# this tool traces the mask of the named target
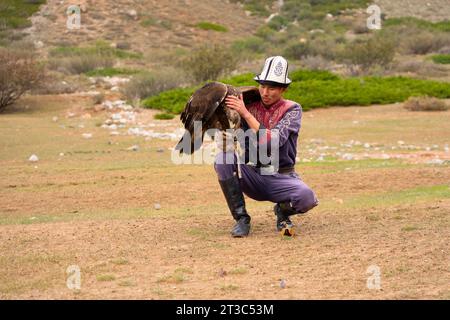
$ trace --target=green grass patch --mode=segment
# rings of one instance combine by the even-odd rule
[[[203,22],[199,22],[196,26],[200,29],[205,30],[211,30],[219,32],[227,32],[228,30],[226,27],[219,24],[211,23],[212,22],[201,21]]]
[[[29,17],[37,11],[41,5],[47,2],[44,0],[35,0],[31,1],[17,0],[0,0],[0,31],[2,27],[6,29],[11,28],[25,28],[31,26],[31,21],[30,23]]]
[[[326,71],[316,71],[300,70],[291,73],[293,82],[285,94],[285,98],[299,102],[305,110],[322,107],[333,106],[369,105],[374,104],[387,104],[404,101],[410,97],[426,95],[439,98],[450,98],[450,84],[441,82],[403,77],[370,77],[345,79]],[[171,113],[180,113],[183,109],[189,98],[198,86],[189,88],[179,88],[163,92],[158,95],[147,98],[143,102],[143,107],[165,110]],[[256,85],[251,74],[243,74],[231,78],[220,80],[226,83],[237,86]]]
[[[156,119],[161,120],[169,120],[174,118],[175,116],[174,114],[164,113],[159,113],[161,114],[157,114],[153,117]]]
[[[100,274],[102,275],[97,275],[96,277],[97,281],[104,282],[114,281],[117,278],[112,274]]]
[[[367,196],[367,195],[356,197],[347,201],[348,206],[357,208],[374,207],[382,207],[396,204],[409,203],[415,203],[420,201],[424,201],[447,198],[450,198],[450,189],[449,185],[437,185],[433,186],[424,186],[403,190]]]
[[[85,73],[88,76],[93,77],[97,76],[100,77],[104,77],[108,76],[111,77],[117,75],[131,75],[139,73],[140,71],[131,69],[121,68],[108,67],[106,68],[101,68],[89,71]]]
[[[440,64],[450,64],[450,54],[439,54],[437,55],[433,55],[431,58],[433,62]]]
[[[417,27],[418,28],[433,31],[437,31],[450,32],[450,20],[448,20],[437,22],[432,22],[413,17],[401,17],[397,18],[392,18],[386,19],[383,23],[383,27],[396,26],[400,25],[403,26]]]

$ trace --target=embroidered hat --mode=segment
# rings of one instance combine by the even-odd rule
[[[272,84],[284,86],[290,85],[291,81],[288,77],[288,63],[286,59],[281,56],[274,56],[266,59],[263,69],[260,75],[258,75],[253,79],[261,84]]]

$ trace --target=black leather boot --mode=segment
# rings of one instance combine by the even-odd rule
[[[234,176],[224,181],[219,180],[219,183],[224,194],[227,203],[231,213],[233,217],[237,222],[233,228],[231,232],[233,237],[244,237],[248,235],[250,230],[250,221],[251,219],[246,210],[244,197],[240,186],[238,176]]]
[[[291,206],[289,202],[285,202],[283,203],[277,203],[274,207],[274,212],[277,217],[276,227],[278,231],[283,233],[283,235],[289,236],[293,236],[294,232],[294,225],[290,219],[289,216],[293,215],[297,213]]]

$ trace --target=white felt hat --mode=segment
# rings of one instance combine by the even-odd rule
[[[291,83],[291,81],[288,77],[288,63],[286,59],[280,56],[274,56],[266,59],[263,69],[260,75],[258,75],[253,79],[260,83],[268,82],[268,83],[272,82],[278,84],[287,85]]]

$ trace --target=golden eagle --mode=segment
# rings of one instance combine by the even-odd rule
[[[193,93],[186,105],[182,113],[180,118],[186,130],[184,135],[175,147],[181,153],[190,154],[199,149],[202,143],[205,132],[209,129],[215,128],[224,131],[228,129],[236,129],[241,127],[241,122],[240,115],[234,110],[227,107],[225,103],[226,96],[233,95],[238,97],[242,94],[245,105],[261,100],[258,88],[253,86],[236,87],[219,82],[209,82]],[[194,127],[194,122],[201,121],[201,126]]]

